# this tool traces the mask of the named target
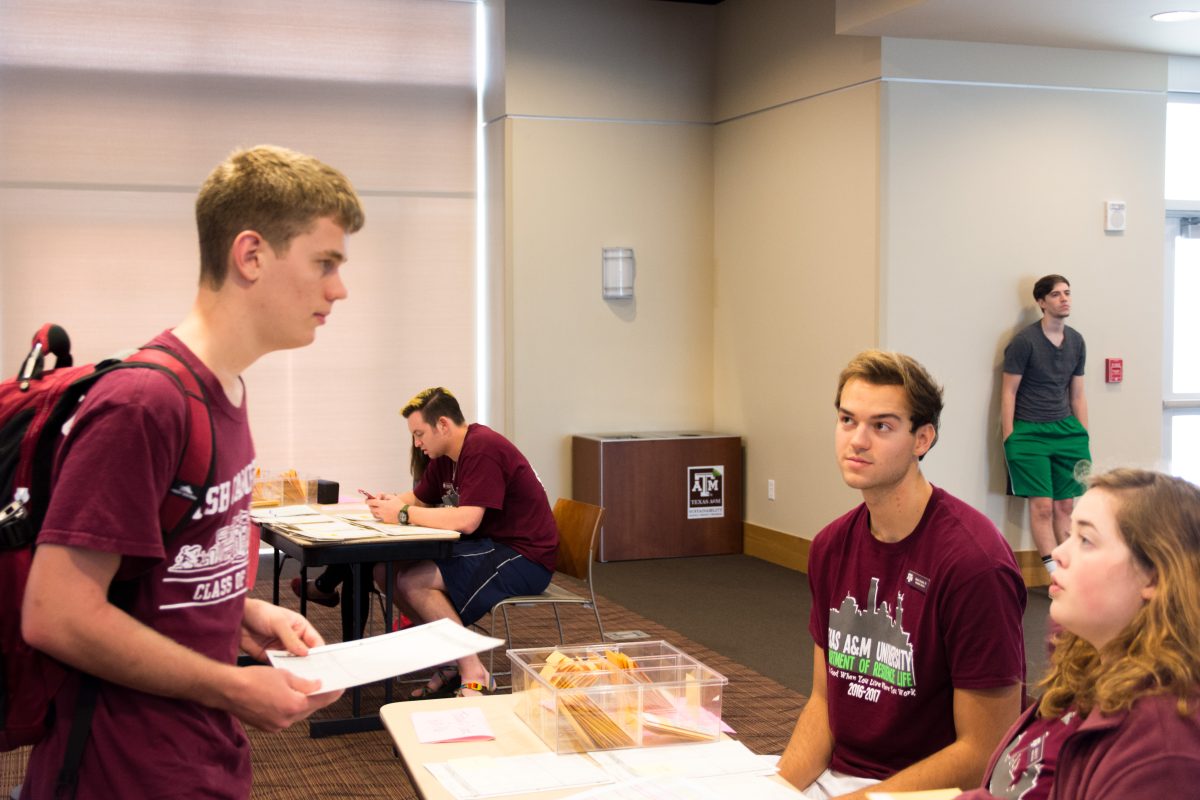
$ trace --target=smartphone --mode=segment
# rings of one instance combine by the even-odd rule
[[[367,500],[375,499],[375,496],[365,490],[360,488],[357,491],[364,496]]]

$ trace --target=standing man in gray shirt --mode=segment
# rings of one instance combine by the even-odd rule
[[[1085,344],[1082,335],[1064,323],[1071,311],[1071,291],[1068,279],[1054,273],[1040,278],[1034,285],[1033,296],[1043,313],[1042,319],[1019,332],[1005,349],[1002,384],[1001,418],[1004,447],[1012,494],[1029,498],[1030,520],[1033,537],[1048,573],[1056,566],[1049,553],[1067,537],[1074,498],[1081,495],[1085,488],[1077,479],[1077,466],[1082,462],[1090,466],[1087,402],[1084,391]]]

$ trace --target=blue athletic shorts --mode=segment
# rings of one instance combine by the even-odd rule
[[[498,601],[512,596],[541,594],[549,584],[552,573],[541,565],[526,558],[505,544],[486,538],[464,538],[454,543],[452,555],[448,558],[435,560],[452,603],[464,625],[472,624],[486,614]]]

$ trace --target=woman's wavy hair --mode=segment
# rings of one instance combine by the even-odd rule
[[[1096,708],[1106,714],[1129,709],[1138,698],[1147,695],[1172,695],[1177,698],[1179,714],[1186,715],[1200,688],[1200,488],[1182,479],[1146,470],[1118,469],[1088,478],[1089,489],[1104,491],[1114,498],[1118,528],[1135,561],[1154,575],[1155,593],[1121,632],[1099,650],[1071,632],[1061,631],[1054,638],[1050,672],[1039,686],[1043,691],[1038,713],[1045,718],[1060,716],[1073,706],[1085,714]]]

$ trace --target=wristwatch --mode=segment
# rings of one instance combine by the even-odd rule
[[[404,525],[409,525],[409,518],[408,509],[411,504],[405,504],[398,513],[398,523]]]

